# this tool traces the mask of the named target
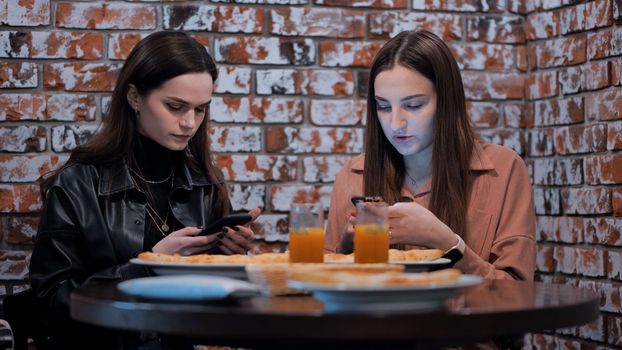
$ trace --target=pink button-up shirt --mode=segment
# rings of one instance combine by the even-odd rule
[[[505,147],[483,143],[476,143],[470,166],[473,182],[467,212],[467,230],[462,236],[467,246],[464,256],[455,266],[465,273],[476,274],[488,279],[509,278],[532,280],[534,275],[536,250],[535,239],[535,212],[531,187],[527,168],[523,160],[513,151]],[[335,251],[345,231],[349,215],[356,210],[351,202],[351,197],[363,194],[363,175],[364,153],[350,160],[339,172],[334,183],[325,240],[325,249],[331,252]],[[429,183],[417,193],[412,193],[404,186],[401,191],[403,196],[408,197],[427,208],[429,203]]]

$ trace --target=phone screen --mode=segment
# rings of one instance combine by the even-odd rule
[[[359,202],[384,202],[383,198],[380,196],[353,196],[351,199],[352,202],[355,207]]]
[[[196,235],[208,235],[216,233],[220,231],[225,227],[229,227],[233,228],[234,226],[247,224],[252,220],[252,216],[244,213],[245,214],[231,214],[224,217],[214,222],[202,231]]]

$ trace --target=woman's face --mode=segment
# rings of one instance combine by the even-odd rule
[[[206,73],[191,73],[178,76],[167,81],[160,87],[151,91],[147,96],[141,97],[131,91],[136,89],[131,86],[127,96],[131,106],[137,110],[138,129],[140,133],[152,139],[162,146],[171,150],[179,151],[184,149],[203,121],[212,96],[213,88],[213,81],[211,75]]]
[[[392,69],[381,72],[376,77],[374,84],[378,118],[386,137],[396,150],[405,157],[417,154],[432,144],[433,137],[434,121],[436,110],[436,93],[434,85],[431,81],[418,72],[396,64]]]

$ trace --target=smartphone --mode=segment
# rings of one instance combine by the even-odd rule
[[[357,203],[364,202],[382,202],[384,201],[382,197],[380,196],[354,196],[350,199],[355,207],[356,207]]]
[[[252,221],[252,216],[248,214],[244,213],[239,213],[235,214],[231,214],[223,217],[209,225],[209,226],[197,234],[197,236],[208,235],[216,233],[222,231],[224,227],[228,227],[232,228],[238,225],[243,225],[248,223]]]

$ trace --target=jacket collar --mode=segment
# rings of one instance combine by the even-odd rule
[[[490,159],[486,154],[482,146],[481,142],[477,141],[476,140],[470,162],[469,168],[473,171],[487,171],[495,169],[493,163]],[[350,167],[352,172],[358,173],[362,173],[364,168],[364,157],[362,156],[360,157],[355,157],[352,161]]]
[[[98,191],[99,195],[105,196],[137,188],[130,175],[129,169],[124,160],[117,160],[114,163],[100,167],[100,179]],[[182,164],[175,169],[173,190],[182,189],[189,191],[195,186],[204,186],[212,184],[204,175],[195,171],[188,166],[185,161]]]

